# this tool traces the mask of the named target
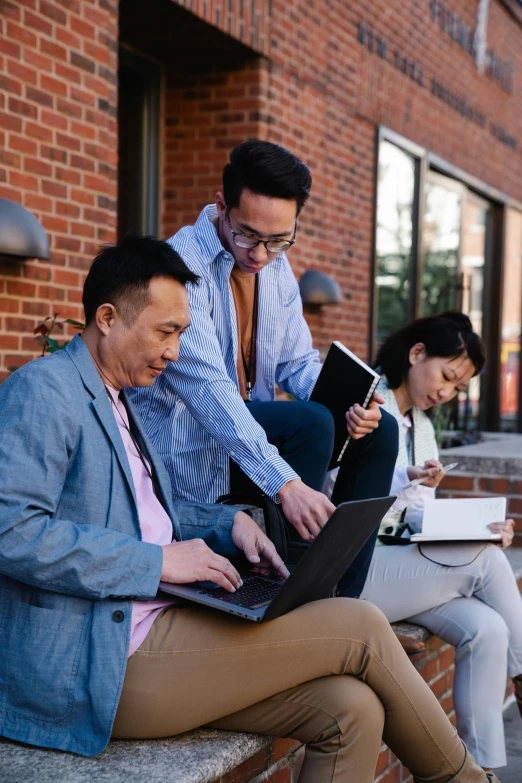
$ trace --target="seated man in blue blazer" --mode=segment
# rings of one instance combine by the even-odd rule
[[[242,550],[255,568],[286,577],[287,571],[271,543],[247,514],[229,507],[172,502],[168,477],[123,389],[150,385],[178,354],[179,340],[191,321],[185,284],[198,281],[171,247],[152,238],[128,238],[117,246],[104,248],[95,260],[83,289],[87,328],[63,350],[22,367],[0,387],[0,735],[20,741],[93,756],[101,751],[112,736],[141,738],[173,735],[201,725],[294,737],[308,744],[300,781],[373,781],[382,735],[420,781],[487,781],[466,751],[428,687],[411,666],[383,615],[368,603],[344,598],[314,602],[269,623],[254,625],[223,613],[157,596],[160,580],[182,583],[209,579],[234,592],[242,581],[227,556]]]

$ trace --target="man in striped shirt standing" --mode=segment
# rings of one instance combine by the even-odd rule
[[[343,458],[331,502],[321,491],[333,449],[333,419],[325,407],[307,401],[321,369],[318,352],[313,349],[311,335],[303,315],[298,285],[285,253],[298,241],[297,218],[309,195],[312,180],[308,168],[290,152],[270,142],[250,140],[233,149],[223,175],[223,188],[216,196],[215,203],[204,208],[194,226],[183,227],[169,242],[199,278],[201,284],[188,286],[192,326],[182,338],[178,362],[170,365],[150,389],[136,389],[133,394],[149,435],[164,460],[172,482],[174,498],[213,503],[223,492],[236,491],[250,480],[266,494],[280,499],[285,515],[303,540],[312,541],[340,502],[388,495],[397,452],[397,426],[395,420],[378,407],[384,400],[377,394],[366,411],[358,405],[346,412],[348,434],[360,444]],[[372,537],[340,584],[341,595],[360,595],[376,540]],[[276,384],[297,399],[295,403],[277,402],[274,398]]]

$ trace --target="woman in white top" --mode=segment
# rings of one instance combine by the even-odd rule
[[[506,758],[502,713],[507,673],[514,678],[517,700],[522,713],[522,676],[522,646],[522,602],[512,570],[501,548],[494,544],[446,544],[376,546],[365,587],[361,597],[377,605],[391,622],[406,620],[423,626],[456,648],[453,695],[458,731],[478,763],[487,770],[506,765]],[[437,316],[417,320],[390,336],[379,351],[376,363],[383,375],[380,391],[386,399],[386,409],[397,418],[399,425],[399,451],[391,492],[399,497],[382,527],[392,527],[399,517],[418,533],[425,499],[434,496],[436,488],[445,475],[439,460],[433,427],[424,411],[452,399],[484,366],[484,348],[480,337],[473,332],[469,319],[461,313],[450,312]],[[513,536],[513,520],[490,525],[495,532],[502,532],[502,546],[509,546]],[[427,476],[424,485],[400,491],[410,480]]]

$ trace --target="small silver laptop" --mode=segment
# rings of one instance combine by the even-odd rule
[[[317,537],[306,551],[286,581],[267,578],[240,570],[244,584],[233,594],[210,582],[194,583],[183,585],[160,582],[160,591],[257,622],[268,621],[283,615],[304,604],[330,596],[340,578],[345,572],[395,501],[395,497],[380,498],[349,502],[339,505]]]

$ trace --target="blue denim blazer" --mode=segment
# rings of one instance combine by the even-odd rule
[[[142,542],[132,478],[123,442],[103,384],[84,342],[77,335],[66,349],[26,365],[5,381],[0,390],[0,735],[28,743],[89,755],[99,754],[109,740],[125,674],[130,634],[132,600],[152,600],[157,592],[162,564],[161,547]],[[130,405],[158,476],[163,502],[172,520],[174,536],[178,539],[203,538],[213,549],[225,555],[235,554],[231,530],[235,508],[186,503],[172,504],[169,478]]]

